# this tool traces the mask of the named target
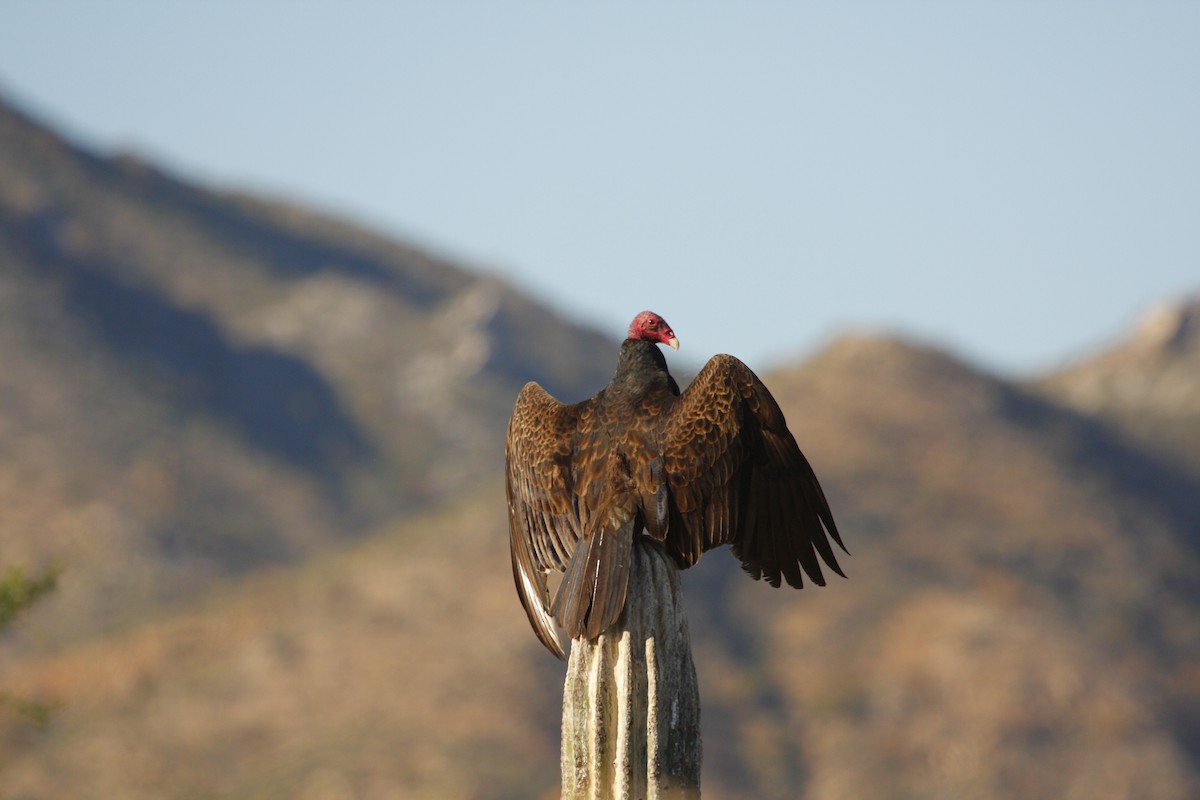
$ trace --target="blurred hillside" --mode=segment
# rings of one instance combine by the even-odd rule
[[[504,424],[519,386],[534,378],[565,400],[594,392],[612,373],[617,343],[578,329],[508,288],[414,249],[296,207],[197,189],[135,161],[83,153],[9,108],[0,115],[0,488],[1,562],[62,562],[61,591],[0,643],[0,687],[61,706],[45,730],[0,714],[0,797],[525,798],[556,795],[561,666],[535,640],[512,591],[499,472]],[[711,553],[684,577],[704,710],[706,798],[1190,798],[1200,793],[1200,482],[1177,442],[1194,435],[1195,405],[1166,414],[1156,393],[1072,388],[1144,385],[1150,368],[1169,370],[1172,396],[1200,398],[1200,371],[1170,366],[1194,357],[1193,339],[1169,334],[1125,357],[1126,345],[1026,386],[983,373],[945,352],[885,337],[843,336],[806,362],[765,376],[823,482],[851,551],[847,580],[795,593],[748,580],[726,553]]]
[[[514,394],[530,377],[544,381],[565,396],[584,396],[608,380],[610,341],[573,328],[495,279],[476,277],[443,260],[340,222],[282,204],[209,192],[174,179],[132,158],[103,158],[74,147],[9,106],[0,105],[0,441],[0,521],[5,533],[3,559],[22,562],[54,560],[66,567],[62,592],[72,612],[55,621],[56,629],[94,630],[161,599],[183,595],[222,575],[300,559],[386,519],[444,499],[496,471],[503,457],[494,435],[506,420]]]
[[[1122,341],[1039,382],[1039,387],[1053,397],[1086,413],[1096,415],[1117,426],[1152,449],[1168,453],[1183,464],[1200,473],[1200,353],[1200,300],[1200,296],[1192,299],[1163,303],[1148,312]]]

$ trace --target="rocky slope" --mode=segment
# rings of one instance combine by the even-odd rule
[[[1037,387],[1061,402],[1114,423],[1152,448],[1166,451],[1191,468],[1200,471],[1200,296],[1164,302],[1147,313],[1126,338],[1109,348],[1038,381]]]
[[[747,579],[727,553],[712,552],[684,579],[704,708],[706,797],[1058,797],[1186,798],[1200,788],[1195,758],[1200,640],[1195,485],[1091,420],[939,353],[885,338],[845,338],[801,366],[766,376],[825,483],[854,556],[846,560],[850,578],[823,589],[775,590]],[[7,778],[14,790],[47,797],[83,783],[129,797],[187,796],[506,797],[554,796],[557,773],[557,712],[563,670],[532,637],[510,586],[500,488],[494,485],[449,510],[382,530],[344,553],[236,582],[189,611],[102,641],[0,671],[0,682],[62,705],[48,731],[9,731]]]
[[[577,328],[509,287],[403,244],[312,212],[264,200],[215,193],[180,181],[134,159],[102,157],[76,147],[0,102],[0,349],[6,355],[0,377],[0,520],[5,532],[4,560],[26,563],[59,562],[65,569],[61,597],[40,613],[63,607],[54,628],[64,634],[112,626],[154,601],[186,595],[218,576],[300,559],[390,517],[435,503],[494,473],[502,457],[494,439],[521,384],[535,378],[565,397],[584,396],[605,382],[612,369],[610,341]]]
[[[535,378],[564,398],[585,396],[607,380],[617,345],[573,326],[508,287],[403,244],[286,204],[198,189],[139,162],[83,152],[10,108],[0,108],[0,520],[4,562],[62,564],[61,590],[0,641],[0,688],[58,705],[48,728],[0,712],[0,797],[521,798],[556,795],[561,668],[533,638],[512,590],[499,473],[503,424],[520,384]],[[806,362],[765,376],[826,488],[849,547],[848,580],[795,593],[748,580],[727,553],[711,552],[684,579],[703,701],[706,798],[1189,798],[1200,794],[1200,483],[1186,462],[1194,324],[1187,312],[1080,366],[1027,387],[986,374],[944,352],[885,337],[845,336]]]

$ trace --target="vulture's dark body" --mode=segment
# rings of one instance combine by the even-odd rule
[[[682,569],[690,566],[708,549],[727,543],[751,576],[801,587],[803,573],[819,585],[824,583],[818,554],[831,569],[842,574],[826,534],[842,544],[826,500],[814,473],[788,430],[778,406],[758,377],[736,358],[722,354],[711,359],[682,396],[656,343],[630,338],[623,343],[613,381],[590,400],[564,406],[532,382],[519,395],[508,432],[506,480],[514,577],[521,601],[540,640],[560,658],[563,654],[553,619],[573,638],[596,638],[617,620],[625,603],[634,535],[656,538]],[[552,604],[545,576],[552,568],[565,574]]]

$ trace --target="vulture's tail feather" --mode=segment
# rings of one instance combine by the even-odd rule
[[[554,601],[552,610],[555,617],[571,638],[595,639],[617,621],[624,607],[631,568],[633,535],[636,521],[632,519],[615,530],[601,530],[579,542],[568,565]]]

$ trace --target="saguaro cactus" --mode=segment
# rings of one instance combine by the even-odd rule
[[[682,600],[679,570],[654,541],[640,537],[634,544],[632,570],[624,612],[616,624],[594,641],[575,640],[572,644],[564,690],[562,733],[562,797],[567,800],[662,800],[700,797],[701,736],[699,694]]]

